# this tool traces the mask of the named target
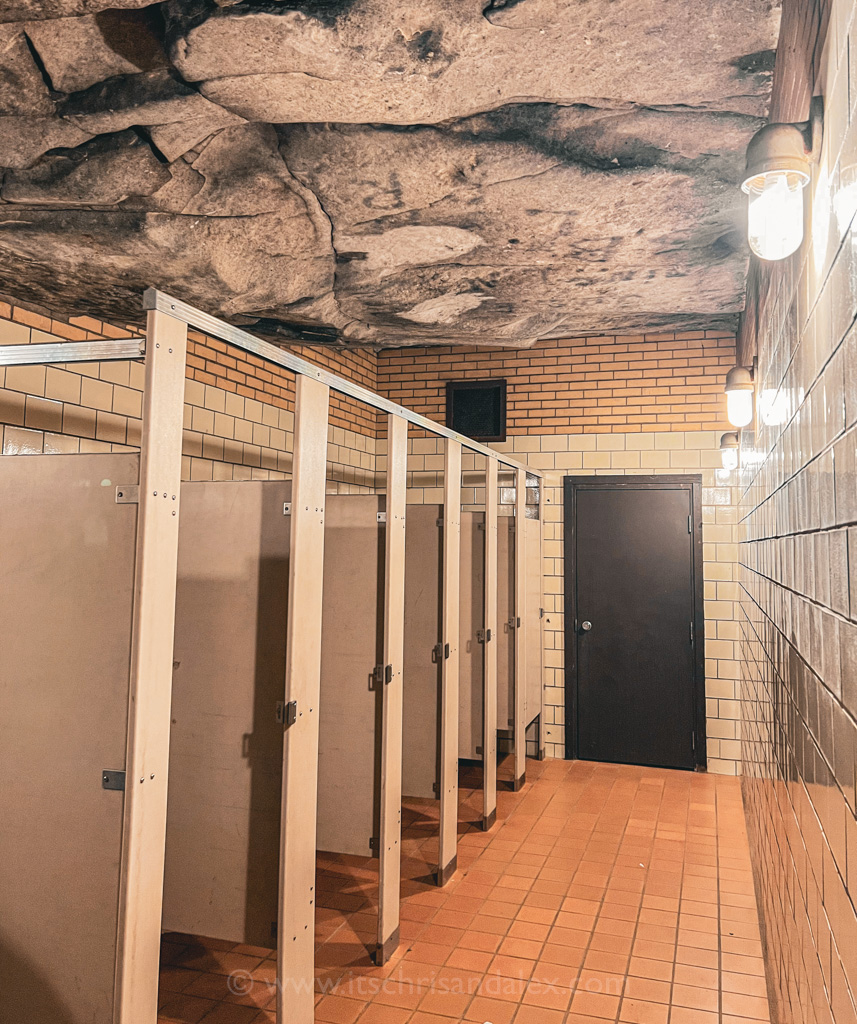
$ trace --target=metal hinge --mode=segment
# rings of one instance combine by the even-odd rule
[[[693,647],[695,641],[694,632],[694,625],[693,621],[690,621],[689,626],[689,631],[690,643]]]
[[[375,837],[370,837],[369,840],[369,846],[370,850],[374,851],[376,848],[376,841]]]
[[[377,524],[386,524],[387,520],[387,515],[386,510],[382,512],[376,512]]]
[[[688,515],[687,521],[688,525],[688,533],[692,535],[692,515]]]
[[[276,719],[277,723],[283,725],[284,728],[292,725],[296,722],[297,714],[297,702],[293,701],[287,702],[279,700],[276,704]]]
[[[545,609],[540,607],[539,612],[539,619],[543,618],[545,614]]]
[[[291,516],[291,502],[284,502],[283,507],[283,516]]]
[[[116,487],[115,498],[116,503],[120,504],[131,503],[138,503],[139,499],[139,485],[136,484],[132,485],[119,485]]]
[[[123,770],[102,770],[102,788],[106,790],[115,790],[124,791],[125,787],[126,772]]]

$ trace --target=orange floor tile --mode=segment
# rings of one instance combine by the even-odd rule
[[[736,779],[674,771],[553,760],[527,763],[527,784],[520,793],[499,792],[497,825],[487,834],[477,828],[481,798],[475,769],[462,777],[458,871],[443,890],[433,885],[438,811],[433,801],[409,801],[404,811],[401,944],[392,961],[380,969],[371,964],[377,894],[376,864],[370,859],[320,854],[318,872],[316,1021],[328,1024],[449,1024],[450,1020],[515,1024],[748,1024],[769,1019],[761,945],[739,783]],[[275,974],[271,950],[179,935],[164,936],[159,1021],[180,1024],[259,1024],[274,1020]]]

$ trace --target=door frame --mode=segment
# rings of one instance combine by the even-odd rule
[[[692,537],[692,590],[694,631],[693,672],[693,705],[694,767],[696,771],[707,771],[706,730],[705,660],[702,516],[702,474],[659,474],[655,475],[614,475],[564,476],[563,482],[564,566],[565,619],[564,638],[565,660],[565,758],[574,760],[578,758],[577,743],[578,711],[577,695],[578,681],[577,649],[574,623],[577,616],[576,569],[574,556],[576,536],[576,494],[579,489],[611,488],[658,489],[679,487],[690,492]]]

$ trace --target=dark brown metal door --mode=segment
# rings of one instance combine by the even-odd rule
[[[690,769],[704,763],[704,697],[702,693],[701,531],[698,480],[691,477],[566,478],[566,592],[570,599],[566,626],[568,755],[582,759]]]

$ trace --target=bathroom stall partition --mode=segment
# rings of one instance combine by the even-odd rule
[[[283,729],[287,725],[283,697],[290,541],[291,482],[265,481],[183,483],[179,548],[164,909],[164,929],[265,947],[276,944]],[[317,848],[329,852],[368,856],[378,841],[380,791],[380,690],[375,669],[380,661],[384,599],[383,495],[328,495],[326,500],[319,727]]]
[[[4,493],[17,496],[1,508],[5,621],[16,626],[4,643],[0,760],[7,781],[0,793],[2,859],[15,870],[15,884],[0,892],[0,1018],[43,1024],[156,1024],[170,782],[175,782],[169,822],[200,793],[209,806],[199,826],[220,844],[237,811],[224,805],[233,795],[260,845],[229,863],[238,887],[222,911],[230,920],[203,919],[200,907],[186,909],[204,932],[241,925],[248,936],[270,930],[275,888],[279,1024],[311,1024],[313,1017],[315,870],[324,646],[325,520],[329,516],[325,482],[329,393],[336,390],[388,414],[387,524],[377,540],[384,553],[382,627],[366,637],[378,673],[359,665],[361,692],[375,708],[374,758],[380,766],[380,790],[373,795],[380,877],[378,960],[388,959],[397,944],[400,840],[406,447],[408,423],[445,438],[446,484],[441,579],[442,796],[447,812],[457,796],[458,702],[460,473],[462,446],[517,469],[510,459],[169,296],[150,290],[144,298],[148,319],[145,339],[0,346],[0,366],[86,363],[146,358],[140,455],[56,456],[11,456],[0,459]],[[187,680],[203,641],[184,631],[174,648],[182,492],[180,482],[187,325],[296,373],[293,466],[287,536],[276,503],[253,497],[253,484],[218,484],[252,505],[261,528],[277,520],[255,575],[240,592],[234,563],[183,553],[179,615],[195,614],[203,588],[214,596],[215,611],[225,625],[231,601],[252,610],[269,666],[258,690],[243,690],[241,712]],[[246,672],[254,655],[251,643],[227,653],[213,630],[206,639],[237,674]],[[445,872],[454,869],[455,816],[447,813],[440,843]],[[174,897],[184,868],[168,864],[166,921],[178,921]],[[259,597],[282,578],[288,561],[287,588],[270,607],[259,609]],[[173,681],[176,686],[176,754],[171,779],[170,745]],[[218,798],[202,778],[209,772],[228,788]],[[188,747],[204,739],[196,765]],[[246,913],[248,893],[256,894],[257,910]],[[270,625],[270,616],[280,619],[279,638]],[[188,515],[197,499],[187,490]]]

